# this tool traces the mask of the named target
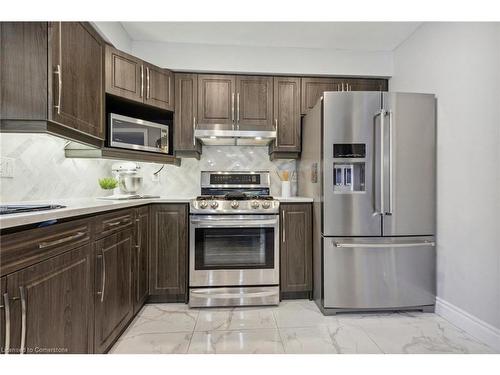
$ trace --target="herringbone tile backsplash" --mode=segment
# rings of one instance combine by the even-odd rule
[[[73,159],[65,158],[64,151],[65,140],[47,135],[17,134],[1,134],[1,157],[15,158],[14,178],[0,178],[0,202],[11,202],[39,200],[97,197],[107,195],[98,185],[97,180],[102,177],[111,176],[111,165],[116,161],[100,159]],[[143,180],[142,193],[158,195],[166,197],[185,197],[200,195],[200,170],[271,170],[271,195],[281,195],[280,181],[274,171],[287,169],[291,171],[295,170],[296,164],[294,160],[269,161],[267,147],[235,146],[204,146],[201,160],[183,159],[180,167],[166,165],[160,173],[158,183],[152,180],[153,173],[160,168],[161,164],[139,163]],[[297,190],[293,182],[292,194]]]

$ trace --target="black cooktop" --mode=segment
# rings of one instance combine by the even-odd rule
[[[57,209],[61,208],[65,208],[67,206],[59,205],[45,204],[31,205],[25,204],[27,205],[0,205],[0,215],[9,214],[40,211]]]

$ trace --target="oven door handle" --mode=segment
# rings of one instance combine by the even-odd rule
[[[235,227],[239,228],[250,227],[257,227],[274,226],[278,224],[277,219],[273,219],[269,220],[230,220],[224,221],[220,220],[216,221],[206,220],[191,220],[191,223],[195,225],[200,228],[223,227]]]

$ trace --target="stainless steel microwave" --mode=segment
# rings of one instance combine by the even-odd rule
[[[115,147],[154,152],[161,153],[169,153],[169,126],[162,124],[112,113],[111,112],[109,125],[110,127],[110,146]]]

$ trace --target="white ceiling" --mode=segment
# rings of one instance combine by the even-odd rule
[[[133,41],[149,41],[179,43],[192,43],[226,45],[278,47],[315,48],[338,49],[364,51],[392,51],[419,27],[420,22],[254,22],[121,22],[124,28]]]

